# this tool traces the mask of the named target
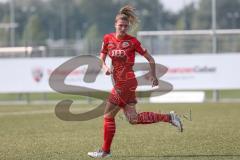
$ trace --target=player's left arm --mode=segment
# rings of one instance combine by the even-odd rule
[[[153,57],[147,52],[149,51],[144,51],[146,52],[142,55],[148,60],[151,70],[152,80],[152,87],[157,86],[158,86],[159,82],[156,76],[156,72],[155,61]]]
[[[136,39],[134,39],[135,49],[135,51],[139,53],[141,55],[145,57],[148,61],[150,66],[151,72],[150,71],[151,75],[152,87],[157,86],[158,86],[159,82],[156,76],[156,71],[155,62],[154,58],[150,55],[146,49],[142,47],[140,42]]]

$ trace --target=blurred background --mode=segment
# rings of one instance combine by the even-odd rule
[[[49,89],[40,89],[35,91],[34,88],[38,88],[41,77],[45,75],[45,71],[41,71],[41,67],[30,71],[24,70],[31,75],[40,77],[38,80],[35,76],[33,82],[24,81],[24,74],[14,77],[16,71],[22,67],[26,69],[27,63],[38,63],[31,60],[38,60],[41,66],[52,64],[45,59],[71,57],[82,55],[98,55],[101,47],[102,36],[107,33],[114,32],[114,22],[115,16],[122,6],[128,4],[132,4],[137,10],[140,21],[139,25],[131,30],[130,33],[139,38],[142,44],[156,57],[169,56],[170,60],[166,60],[166,65],[171,68],[171,62],[174,67],[169,73],[177,72],[185,74],[187,68],[182,65],[190,62],[182,60],[189,56],[193,58],[195,64],[201,56],[217,56],[211,58],[203,57],[201,62],[195,66],[191,66],[196,72],[196,67],[201,66],[206,72],[211,69],[210,63],[218,60],[219,56],[224,55],[230,56],[220,58],[219,62],[215,67],[224,64],[233,66],[225,66],[228,70],[218,73],[208,76],[213,77],[214,81],[206,86],[181,87],[174,88],[179,91],[200,91],[204,93],[204,101],[240,101],[240,84],[237,72],[232,73],[238,68],[238,56],[240,51],[240,47],[239,43],[240,39],[240,0],[150,0],[140,0],[136,1],[126,0],[32,0],[0,0],[0,46],[1,80],[1,88],[6,87],[0,91],[0,99],[1,103],[18,102],[48,101],[61,99],[65,96],[57,93],[48,92]],[[167,62],[180,55],[182,63],[175,67],[176,61]],[[214,86],[221,78],[221,84],[227,83],[231,85],[224,86],[220,85]],[[48,77],[52,69],[56,68],[59,63],[54,66],[48,67]],[[183,86],[190,84],[206,82],[199,80],[192,83],[189,79],[188,84],[183,84]],[[224,72],[227,72],[231,70],[226,79],[224,77]],[[209,63],[204,64],[204,59],[208,59]],[[20,89],[31,87],[32,88],[28,90]],[[35,86],[29,84],[36,82]],[[45,81],[46,85],[48,81],[46,77]],[[158,62],[162,63],[160,57]],[[7,67],[9,63],[12,67]],[[12,83],[10,77],[14,80]],[[16,87],[10,83],[17,85]],[[217,68],[217,71],[222,70]]]

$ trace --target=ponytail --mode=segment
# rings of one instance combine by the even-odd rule
[[[127,6],[122,7],[118,13],[115,19],[115,22],[120,19],[123,20],[124,20],[128,21],[131,26],[133,26],[137,25],[138,21],[138,18],[136,14],[135,13],[135,8],[130,5],[125,5]]]

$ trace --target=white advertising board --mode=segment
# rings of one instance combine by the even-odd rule
[[[240,89],[240,73],[237,71],[240,66],[240,54],[221,54],[219,55],[206,54],[202,55],[185,55],[163,56],[154,56],[156,62],[165,66],[168,67],[168,71],[161,79],[172,84],[174,90],[200,90],[223,89]],[[71,58],[19,58],[17,59],[0,59],[0,93],[11,93],[34,92],[53,92],[49,85],[49,77],[53,71],[60,65]],[[87,66],[82,66],[74,70],[66,79],[64,83],[79,86],[85,86],[96,89],[109,91],[112,87],[111,76],[106,76],[101,72],[94,83],[86,83],[83,81],[83,77],[86,71]],[[146,62],[146,60],[142,57],[136,56],[136,62]]]
[[[52,72],[59,66],[72,58],[21,58],[17,59],[0,59],[0,72],[1,76],[0,81],[1,86],[0,89],[0,93],[17,93],[40,92],[53,92],[53,89],[49,85],[49,78]],[[108,90],[112,88],[110,76],[104,76],[102,72],[100,74],[95,82],[96,83],[85,83],[83,80],[86,71],[87,65],[81,66],[70,73],[63,83],[67,84],[85,86],[89,86],[90,88]]]
[[[168,68],[168,72],[164,75],[162,79],[172,84],[175,90],[197,90],[228,89],[240,89],[240,75],[238,71],[240,64],[240,54],[222,54],[216,55],[210,54],[206,55],[202,54],[203,55],[187,55],[167,56],[155,57],[156,62],[164,65]]]

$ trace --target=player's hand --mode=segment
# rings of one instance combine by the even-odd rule
[[[112,70],[109,68],[108,67],[105,71],[105,74],[108,75],[112,74]]]
[[[152,76],[152,87],[158,86],[159,84],[159,83],[158,79],[154,76],[153,78]]]

